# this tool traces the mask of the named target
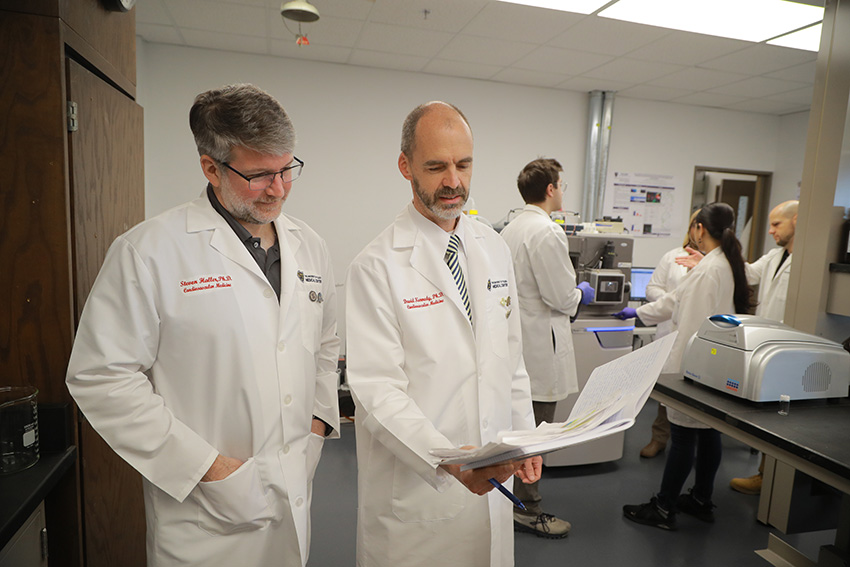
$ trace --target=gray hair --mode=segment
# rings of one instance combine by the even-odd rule
[[[470,129],[471,133],[471,127],[467,119],[460,109],[449,103],[438,101],[432,101],[420,105],[413,109],[405,119],[402,130],[401,147],[401,152],[410,158],[414,149],[415,143],[415,133],[419,120],[426,114],[436,105],[442,105],[447,106],[454,110],[463,120]]]
[[[294,152],[295,140],[295,130],[282,105],[271,95],[251,84],[233,84],[201,93],[195,99],[189,115],[190,128],[193,132],[199,155],[207,155],[219,162],[228,162],[233,148],[243,147],[265,155],[282,155]]]

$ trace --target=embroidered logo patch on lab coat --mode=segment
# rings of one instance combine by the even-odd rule
[[[181,280],[179,284],[182,292],[187,294],[201,291],[228,288],[232,287],[233,283],[231,275],[219,275],[217,276],[203,276],[191,279]]]
[[[313,283],[322,284],[322,275],[316,275],[306,274],[301,270],[297,270],[297,276],[300,281],[306,283]]]

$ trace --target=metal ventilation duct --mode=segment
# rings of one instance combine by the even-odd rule
[[[581,212],[581,221],[588,222],[601,218],[604,198],[613,113],[614,91],[602,91],[596,90],[589,93],[588,131],[584,184]]]

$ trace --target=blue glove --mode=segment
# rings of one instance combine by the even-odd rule
[[[622,310],[616,313],[612,314],[612,316],[617,318],[623,320],[634,318],[637,316],[635,308],[627,307]]]
[[[582,282],[578,284],[577,288],[582,291],[582,297],[580,303],[583,305],[587,305],[591,303],[595,298],[595,291],[591,285],[587,282]]]

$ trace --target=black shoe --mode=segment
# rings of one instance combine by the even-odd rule
[[[712,524],[715,520],[713,510],[716,506],[711,501],[701,502],[693,495],[693,489],[689,489],[688,493],[680,495],[677,500],[677,506],[680,511],[695,517],[700,520]]]
[[[623,510],[624,516],[628,519],[641,524],[652,526],[671,531],[676,531],[676,522],[675,513],[665,510],[658,505],[657,498],[653,497],[649,503],[637,505],[627,505],[623,506]]]

